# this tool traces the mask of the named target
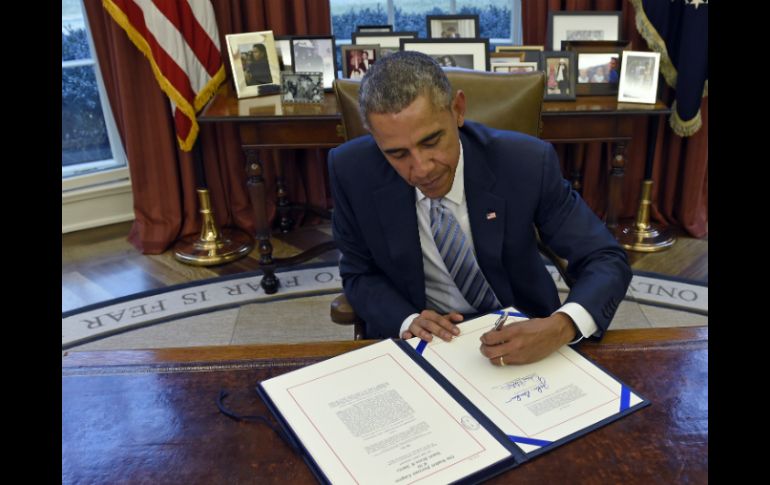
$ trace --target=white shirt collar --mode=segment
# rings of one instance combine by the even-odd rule
[[[460,150],[459,159],[455,170],[453,183],[451,189],[444,197],[444,198],[460,206],[464,201],[464,157],[462,143],[458,140],[460,143]],[[417,204],[423,200],[427,198],[420,190],[419,188],[415,187],[416,197]]]

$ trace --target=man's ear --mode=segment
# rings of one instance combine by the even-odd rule
[[[456,119],[458,127],[462,127],[464,123],[464,119],[466,108],[466,99],[463,91],[458,89],[452,102],[452,112]]]

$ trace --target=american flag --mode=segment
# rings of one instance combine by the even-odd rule
[[[182,150],[190,151],[196,139],[199,129],[195,115],[213,95],[225,78],[224,66],[221,55],[218,30],[214,11],[210,0],[102,0],[102,4],[116,22],[124,29],[131,40],[147,58],[161,88],[171,100],[178,142]]]

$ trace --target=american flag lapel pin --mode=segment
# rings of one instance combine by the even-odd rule
[[[486,213],[486,218],[487,220],[491,220],[496,219],[497,216],[495,211],[491,211],[491,210]]]

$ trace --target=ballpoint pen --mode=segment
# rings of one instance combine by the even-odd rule
[[[502,313],[495,323],[494,328],[494,330],[498,331],[501,330],[507,319],[509,315],[509,312],[505,311],[502,312]]]

